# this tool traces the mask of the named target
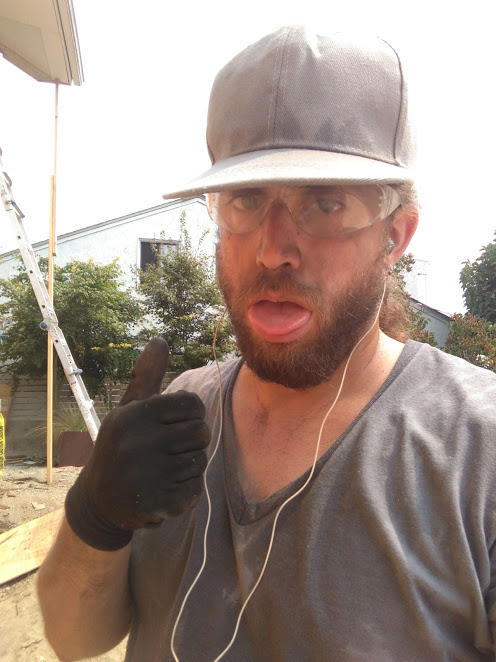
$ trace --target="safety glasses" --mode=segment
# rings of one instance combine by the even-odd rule
[[[261,225],[266,214],[272,206],[282,204],[286,206],[298,227],[309,234],[319,237],[337,237],[361,230],[387,217],[401,205],[399,193],[392,186],[375,184],[359,186],[329,186],[250,188],[225,191],[207,194],[207,202],[209,215],[218,226],[231,232],[239,234],[250,233]]]

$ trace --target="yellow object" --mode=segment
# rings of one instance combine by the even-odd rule
[[[5,424],[3,415],[0,412],[0,477],[2,474],[4,469],[5,453]]]

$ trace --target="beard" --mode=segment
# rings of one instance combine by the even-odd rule
[[[344,293],[330,302],[326,300],[320,288],[300,283],[291,273],[283,270],[259,272],[250,284],[236,288],[226,272],[218,251],[217,256],[217,275],[220,287],[225,299],[237,340],[238,346],[247,366],[263,381],[279,384],[290,389],[302,390],[318,385],[328,380],[347,359],[374,319],[383,295],[388,265],[383,251],[367,271],[356,273]],[[281,343],[265,341],[256,335],[247,321],[248,302],[262,298],[271,290],[290,297],[295,296],[306,302],[316,321],[316,329],[310,338]]]

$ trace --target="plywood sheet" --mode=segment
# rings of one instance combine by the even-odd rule
[[[18,577],[39,567],[51,546],[59,527],[64,510],[60,508],[41,517],[25,523],[0,535],[0,585]]]

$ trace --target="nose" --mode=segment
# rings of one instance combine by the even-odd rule
[[[282,200],[277,200],[270,205],[265,215],[258,231],[260,236],[257,254],[257,264],[268,269],[275,270],[281,267],[288,269],[297,269],[301,261],[301,255],[299,241],[300,232],[289,209]]]

